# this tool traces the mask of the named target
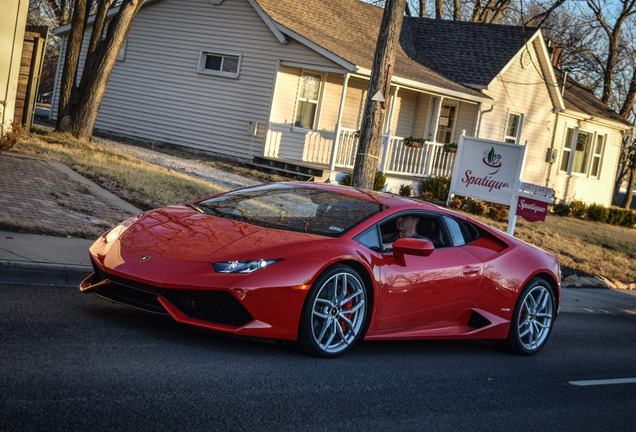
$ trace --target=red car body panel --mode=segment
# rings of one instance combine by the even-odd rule
[[[373,216],[339,237],[332,237],[264,228],[197,212],[185,205],[171,206],[141,215],[117,240],[106,242],[106,234],[92,245],[90,253],[96,271],[79,286],[83,292],[96,291],[121,280],[147,288],[165,311],[178,322],[232,334],[288,340],[296,340],[303,306],[308,291],[321,272],[335,263],[345,263],[355,268],[370,284],[372,306],[366,339],[506,338],[518,293],[533,276],[543,277],[554,287],[555,297],[560,300],[559,266],[557,257],[472,220],[486,235],[467,245],[435,249],[429,256],[405,255],[401,261],[391,254],[373,251],[354,240],[356,236],[375,224],[402,211],[426,211],[466,220],[464,216],[410,199],[328,185],[302,184],[302,187],[312,187],[365,198],[385,205],[388,209]],[[249,313],[250,321],[239,325],[229,325],[200,319],[184,312],[167,298],[173,293],[227,292]],[[276,263],[250,274],[220,274],[213,269],[212,262],[260,259],[282,259]],[[468,324],[475,312],[489,323],[479,328]]]

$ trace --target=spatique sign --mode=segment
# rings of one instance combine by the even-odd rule
[[[525,146],[514,144],[463,136],[461,136],[451,182],[450,193],[505,205],[511,205],[519,190],[519,180],[525,153]]]

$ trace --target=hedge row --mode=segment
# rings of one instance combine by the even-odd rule
[[[625,209],[612,207],[608,208],[599,204],[587,204],[582,201],[574,201],[567,203],[562,203],[554,204],[552,209],[555,214],[561,216],[569,216],[604,223],[631,228],[636,225],[636,212],[629,209]]]
[[[636,212],[631,210],[612,207],[608,208],[598,204],[587,204],[582,201],[574,200],[567,204],[563,203],[553,204],[552,209],[553,213],[560,216],[569,216],[577,218],[631,228],[636,227]],[[487,203],[474,199],[458,197],[454,197],[449,204],[451,208],[463,210],[476,215],[485,215],[494,220],[506,219],[508,215],[508,207],[500,205]],[[422,183],[423,198],[446,201],[450,187],[450,177],[428,177]]]

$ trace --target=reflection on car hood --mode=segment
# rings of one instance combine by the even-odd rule
[[[181,260],[204,261],[232,259],[238,255],[248,254],[252,251],[260,250],[302,241],[315,240],[322,237],[310,234],[268,229],[235,221],[199,213],[185,206],[170,206],[149,213],[129,228],[121,238],[122,242],[133,249],[159,253],[165,258],[172,258]],[[256,259],[257,257],[245,258]]]

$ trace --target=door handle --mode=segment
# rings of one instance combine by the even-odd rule
[[[462,270],[462,276],[466,277],[475,276],[479,275],[481,272],[481,266],[464,266]]]

